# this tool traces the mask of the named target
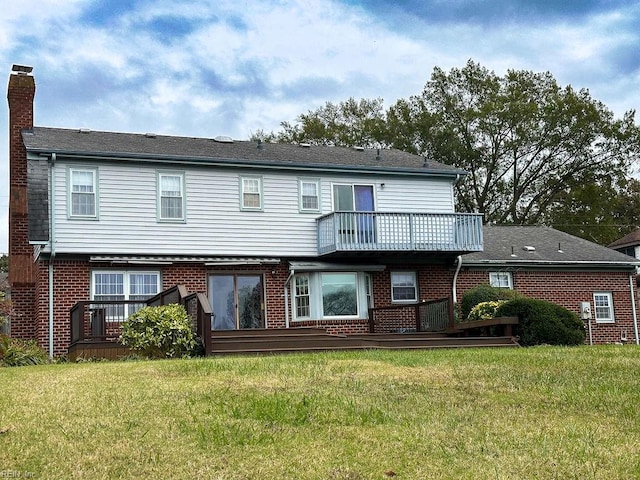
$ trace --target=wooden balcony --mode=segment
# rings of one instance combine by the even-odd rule
[[[481,251],[483,247],[482,214],[444,213],[392,213],[370,212],[333,212],[317,219],[318,243],[318,255],[324,255],[341,252],[448,252],[460,254]]]

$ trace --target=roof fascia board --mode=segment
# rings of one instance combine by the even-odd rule
[[[306,164],[284,163],[250,160],[244,160],[236,158],[204,157],[188,157],[134,154],[126,155],[121,154],[115,155],[109,155],[97,153],[73,152],[39,149],[28,149],[28,153],[49,157],[55,152],[58,161],[63,160],[72,160],[85,161],[89,160],[112,161],[125,161],[139,163],[149,163],[172,164],[199,166],[234,167],[300,171],[332,171],[344,173],[367,173],[409,176],[434,176],[450,178],[456,178],[466,175],[466,171],[457,169],[444,171],[427,168],[417,169],[398,167],[381,167],[336,165],[328,164]]]
[[[556,262],[550,261],[528,262],[489,261],[465,262],[463,257],[462,268],[467,267],[480,268],[488,270],[498,268],[517,268],[540,269],[572,270],[590,268],[601,271],[604,270],[635,271],[637,267],[640,267],[640,262],[628,262],[630,263],[616,262],[588,261],[572,261]]]

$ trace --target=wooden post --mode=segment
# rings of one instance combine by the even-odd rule
[[[448,299],[448,310],[449,322],[448,322],[450,331],[455,329],[455,319],[454,304],[451,295]]]
[[[416,328],[416,332],[421,332],[420,309],[420,303],[419,303],[415,305],[414,309]]]

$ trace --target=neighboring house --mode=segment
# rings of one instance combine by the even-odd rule
[[[425,299],[450,298],[455,260],[460,254],[483,250],[481,214],[457,214],[454,209],[454,185],[465,172],[400,151],[234,141],[227,137],[193,138],[33,127],[34,77],[22,72],[10,76],[8,91],[10,115],[10,273],[16,312],[13,335],[36,338],[56,355],[65,354],[70,338],[70,310],[80,301],[142,300],[179,283],[191,292],[205,292],[213,309],[212,329],[279,328],[316,325],[333,333],[364,333],[369,331],[368,308],[391,305],[407,305]],[[110,307],[102,313],[108,321],[123,314],[128,307]]]
[[[640,259],[640,228],[638,228],[621,238],[615,241],[609,245],[609,248],[613,249],[630,256]]]
[[[458,298],[467,290],[482,283],[516,290],[524,295],[557,303],[580,315],[582,302],[589,302],[591,309],[591,342],[598,343],[638,342],[637,315],[634,302],[637,298],[635,275],[636,267],[640,262],[624,254],[548,227],[534,226],[484,226],[484,251],[464,255],[456,284],[456,293]]]

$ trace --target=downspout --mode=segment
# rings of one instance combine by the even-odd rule
[[[290,326],[289,311],[289,301],[288,286],[291,280],[295,273],[295,270],[291,269],[288,277],[285,282],[284,287],[285,312],[285,323],[287,330]]]
[[[48,302],[49,324],[49,355],[52,359],[54,355],[54,335],[53,331],[54,323],[54,290],[53,286],[54,278],[54,272],[55,244],[55,203],[54,199],[55,191],[55,183],[54,168],[56,160],[56,153],[51,154],[49,173],[50,175],[50,183],[49,199],[50,209],[50,256],[48,270]]]
[[[630,284],[630,288],[632,307],[633,317],[634,331],[635,341],[636,345],[640,345],[640,342],[638,328],[638,322],[636,310],[635,297],[633,285],[633,275],[629,275]]]
[[[457,282],[457,278],[462,266],[462,256],[459,255],[456,259],[456,264],[457,264],[453,279],[452,286],[452,295],[454,306],[457,304],[457,288],[456,286]]]

